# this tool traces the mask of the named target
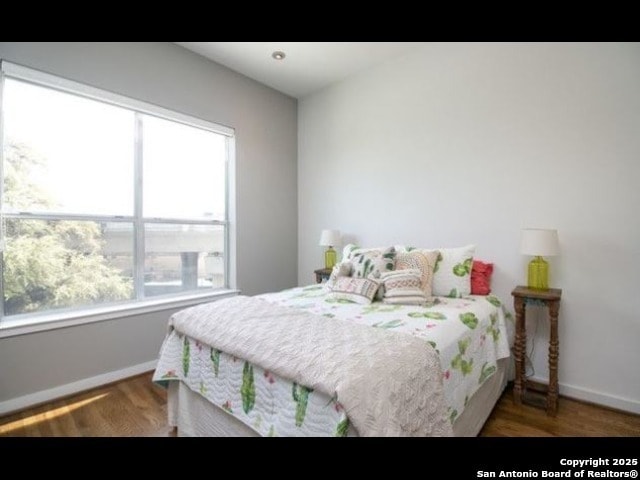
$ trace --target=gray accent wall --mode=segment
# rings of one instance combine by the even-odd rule
[[[293,287],[297,281],[297,101],[257,82],[171,43],[163,42],[54,43],[0,42],[0,58],[12,62],[235,128],[236,134],[236,222],[234,226],[236,238],[237,288],[249,295]],[[56,330],[0,339],[0,402],[153,360],[157,356],[171,310]]]

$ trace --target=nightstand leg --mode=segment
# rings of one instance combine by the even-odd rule
[[[559,301],[549,301],[549,308],[550,330],[549,359],[549,383],[547,401],[547,413],[552,416],[556,416],[558,401],[558,361],[559,351],[558,328],[558,321]]]
[[[514,348],[516,374],[515,374],[514,397],[515,404],[521,404],[525,378],[525,362],[526,340],[525,315],[525,303],[523,298],[515,298],[514,304],[516,315],[516,332]]]

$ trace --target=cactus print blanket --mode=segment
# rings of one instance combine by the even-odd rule
[[[254,349],[247,353],[235,351],[232,347],[207,340],[194,331],[182,331],[173,318],[173,327],[164,342],[154,381],[179,380],[263,435],[294,436],[341,436],[346,435],[351,422],[360,435],[451,434],[449,429],[410,425],[408,409],[397,408],[398,419],[390,420],[392,413],[360,414],[354,410],[354,399],[371,398],[371,394],[356,390],[354,394],[346,394],[325,378],[316,381],[302,376],[300,367],[295,371],[256,359]],[[498,359],[509,356],[506,325],[508,317],[497,297],[471,296],[460,299],[438,298],[425,307],[390,305],[375,303],[366,306],[328,299],[322,286],[315,285],[254,297],[290,310],[312,313],[315,326],[324,319],[369,326],[368,330],[380,332],[397,332],[392,338],[404,337],[418,339],[431,345],[439,357],[439,365],[429,367],[444,384],[443,401],[448,423],[453,423],[475,391],[495,372]],[[368,378],[388,370],[381,355],[378,365],[369,369]],[[297,339],[298,335],[289,327],[278,336]],[[258,327],[264,328],[269,315],[263,308]],[[194,307],[197,316],[204,317],[205,306]],[[373,383],[379,388],[383,382],[375,377]],[[307,345],[308,351],[324,351]],[[389,363],[401,365],[397,359]],[[363,405],[355,405],[356,411]]]

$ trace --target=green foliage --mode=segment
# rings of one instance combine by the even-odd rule
[[[496,307],[500,307],[501,305],[501,304],[500,300],[496,297],[492,295],[490,295],[486,297],[486,299],[487,301]]]
[[[352,301],[347,299],[337,298],[339,299],[333,298],[326,298],[324,301],[327,303],[349,304],[356,303]]]
[[[215,377],[218,377],[219,373],[220,357],[221,352],[220,351],[213,348],[211,348],[210,357],[213,365],[214,373]]]
[[[190,343],[188,338],[185,334],[184,338],[183,349],[183,369],[184,377],[187,377],[188,375],[189,368],[190,364]]]
[[[433,272],[434,274],[438,271],[440,264],[443,259],[442,255],[439,251],[438,253],[438,256],[435,264]]]
[[[463,261],[465,262],[458,264],[456,264],[453,268],[453,273],[457,276],[462,277],[471,273],[472,267],[472,260],[473,259],[469,258]]]
[[[474,313],[470,312],[466,312],[459,315],[459,318],[461,322],[465,324],[468,328],[472,329],[476,328],[478,324],[478,320]]]
[[[466,351],[470,344],[471,340],[469,337],[465,338],[465,339],[458,341],[458,346],[460,354],[465,355]]]
[[[243,369],[243,376],[241,390],[241,394],[243,406],[243,411],[247,414],[254,408],[256,395],[255,387],[253,366],[245,361]]]
[[[119,269],[110,265],[102,253],[103,243],[100,225],[94,222],[78,221],[52,221],[7,219],[5,223],[6,247],[3,257],[5,309],[7,315],[125,300],[131,298],[133,291],[132,279],[121,276]],[[55,205],[45,192],[30,179],[46,166],[46,161],[24,145],[9,143],[5,156],[4,203],[11,208],[17,210],[38,210],[49,209]]]
[[[377,302],[368,305],[363,307],[361,312],[363,315],[378,312],[392,312],[398,310],[403,307],[400,305],[390,305]]]
[[[343,420],[339,422],[336,428],[335,437],[346,437],[348,432],[349,422],[348,418],[344,418]]]
[[[454,423],[458,415],[458,412],[455,408],[454,410],[450,412],[450,414],[449,419],[451,423]]]
[[[496,365],[488,365],[488,362],[485,362],[482,367],[481,372],[479,379],[479,384],[483,384],[485,380],[495,373],[496,369]]]
[[[307,387],[293,383],[292,392],[292,396],[297,405],[296,407],[295,422],[296,426],[300,426],[303,424],[306,412],[309,394],[314,390]]]
[[[412,318],[427,318],[435,320],[445,320],[447,316],[439,312],[409,312],[407,315]]]
[[[404,325],[404,321],[397,319],[393,319],[395,320],[391,320],[383,322],[378,322],[372,325],[374,327],[386,329],[390,329],[398,327]]]
[[[490,314],[490,320],[491,324],[487,327],[486,332],[489,335],[493,338],[494,342],[497,342],[500,336],[500,330],[496,326],[498,318],[498,314],[497,313],[494,313]]]
[[[4,192],[3,200],[4,204],[14,210],[20,211],[33,210],[40,210],[51,207],[53,203],[47,193],[29,179],[36,174],[46,174],[46,160],[25,144],[9,142],[4,153]]]
[[[466,271],[463,265],[462,264],[458,264],[453,267],[453,273],[457,276],[463,277],[466,273]]]
[[[452,359],[451,364],[451,368],[460,370],[464,377],[473,371],[473,357],[469,360],[465,359],[464,357],[472,339],[468,338],[462,340],[458,341],[458,345],[459,353]]]

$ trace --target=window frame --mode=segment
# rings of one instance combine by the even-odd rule
[[[179,112],[26,67],[0,60],[0,253],[4,252],[5,244],[4,219],[55,220],[72,220],[131,224],[133,228],[133,271],[134,299],[122,301],[48,310],[4,316],[4,291],[2,265],[0,265],[0,338],[7,336],[5,330],[16,328],[22,333],[35,330],[50,329],[42,323],[53,323],[68,326],[68,320],[84,318],[91,321],[121,317],[127,313],[136,314],[168,308],[173,306],[197,303],[208,299],[235,293],[235,232],[233,219],[235,215],[235,129]],[[134,114],[134,156],[133,160],[134,202],[132,215],[102,215],[47,212],[6,212],[2,203],[4,183],[4,122],[3,99],[5,77],[129,110]],[[213,220],[189,218],[143,217],[143,156],[142,115],[149,115],[225,136],[225,217],[221,220]],[[224,287],[164,294],[144,297],[145,242],[145,225],[154,223],[222,226],[224,230]]]

